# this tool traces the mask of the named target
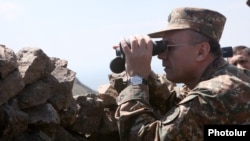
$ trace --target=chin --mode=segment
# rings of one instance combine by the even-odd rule
[[[175,79],[172,77],[170,77],[172,76],[166,73],[166,78],[170,81],[174,82]]]
[[[165,74],[167,75],[166,76],[167,80],[168,80],[174,83],[183,83],[181,82],[176,78],[170,75]]]

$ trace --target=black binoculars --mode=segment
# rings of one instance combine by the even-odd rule
[[[111,71],[115,73],[120,73],[124,71],[125,69],[125,55],[122,49],[121,43],[120,43],[118,48],[115,49],[116,53],[116,57],[111,61],[110,66]],[[166,45],[164,42],[165,41],[159,40],[161,41],[153,41],[153,47],[152,56],[154,56],[165,51]],[[224,58],[231,57],[232,57],[233,53],[232,48],[231,46],[227,47],[221,47],[222,55]],[[130,45],[129,41],[128,40],[127,43],[129,47]]]

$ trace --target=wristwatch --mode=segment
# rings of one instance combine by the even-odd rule
[[[128,84],[137,85],[142,84],[147,85],[148,84],[147,80],[146,80],[140,76],[136,75],[131,77],[130,77],[128,81],[130,83]]]

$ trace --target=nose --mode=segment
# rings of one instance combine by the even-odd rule
[[[162,53],[160,53],[157,55],[158,59],[162,59],[163,60],[167,58],[167,53],[165,51]]]

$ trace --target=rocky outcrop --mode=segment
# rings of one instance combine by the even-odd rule
[[[68,62],[59,58],[51,57],[47,56],[40,48],[24,48],[16,53],[2,44],[0,47],[0,141],[28,141],[32,140],[39,141],[76,141],[99,140],[119,140],[118,130],[114,118],[114,113],[117,106],[115,100],[118,95],[118,93],[111,84],[101,88],[99,92],[94,92],[90,90],[85,93],[79,94],[73,94],[72,90],[74,85],[76,73],[68,68],[67,67]]]

